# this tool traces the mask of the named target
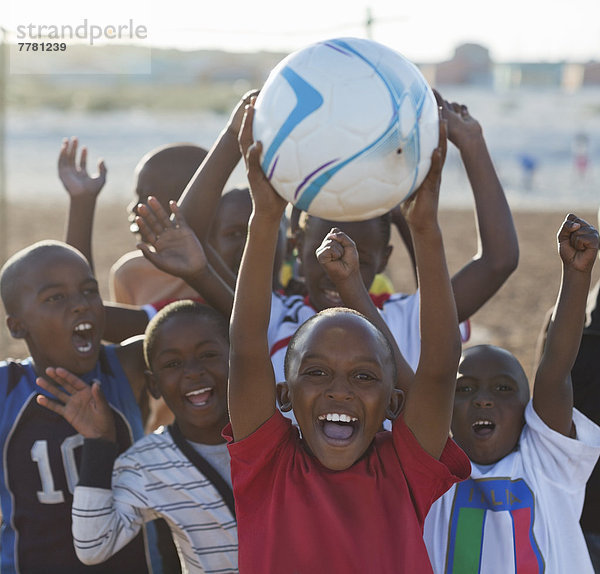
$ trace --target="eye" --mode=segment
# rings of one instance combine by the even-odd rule
[[[65,297],[63,293],[54,293],[46,297],[45,301],[50,303],[64,300]]]
[[[357,372],[354,376],[354,378],[361,382],[370,382],[380,380],[374,374],[367,372]]]
[[[509,384],[503,383],[496,385],[496,390],[500,392],[510,392],[514,390],[512,386]]]
[[[92,286],[94,287],[86,287],[83,291],[84,295],[95,295],[99,294],[99,290],[97,286]]]
[[[202,359],[206,360],[207,359],[212,359],[221,355],[216,351],[206,351],[198,355],[198,358],[202,360]]]
[[[456,388],[456,393],[468,393],[473,391],[473,387],[470,384],[464,383],[460,384],[458,384]]]
[[[319,377],[326,376],[326,372],[322,369],[317,367],[313,367],[304,371],[304,374],[311,377]]]
[[[161,367],[161,369],[176,369],[181,367],[182,366],[182,362],[181,361],[177,359],[173,359],[164,363]]]

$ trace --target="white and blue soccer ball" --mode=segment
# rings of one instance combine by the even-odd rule
[[[276,191],[291,203],[312,215],[336,221],[354,221],[372,218],[389,211],[418,188],[429,170],[432,152],[438,143],[438,109],[434,94],[418,68],[398,52],[371,40],[352,38],[338,38],[317,43],[290,54],[272,70],[257,99],[253,130],[254,139],[263,143],[261,166]]]

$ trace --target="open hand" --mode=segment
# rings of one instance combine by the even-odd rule
[[[58,164],[58,170],[59,176],[65,188],[71,197],[77,197],[88,196],[92,198],[96,197],[103,187],[105,183],[107,170],[103,160],[98,161],[98,172],[95,176],[90,176],[87,171],[87,149],[84,145],[81,149],[79,164],[77,165],[77,157],[78,139],[74,136],[70,141],[66,138],[62,143],[59,155]]]
[[[259,89],[253,89],[246,92],[242,97],[231,114],[228,124],[227,129],[237,137],[239,136],[244,117],[246,106],[251,102],[252,98],[256,98],[259,92]]]
[[[40,377],[36,380],[37,385],[52,394],[57,400],[53,400],[43,395],[38,395],[36,399],[37,403],[60,415],[76,430],[86,438],[101,438],[112,442],[116,442],[116,429],[113,414],[101,390],[100,384],[97,380],[90,386],[75,375],[62,368],[50,368],[46,368],[46,374],[51,380]]]
[[[599,236],[598,231],[584,220],[571,213],[567,215],[558,233],[557,237],[559,253],[564,265],[578,271],[586,272],[590,272],[595,262],[599,246]]]
[[[449,102],[443,98],[435,89],[434,94],[441,112],[441,116],[447,123],[447,137],[459,150],[470,141],[479,141],[482,135],[482,129],[480,124],[476,119],[472,117],[466,105],[460,104],[456,102]]]
[[[169,216],[155,197],[149,196],[147,204],[138,204],[136,221],[143,241],[137,245],[147,259],[160,270],[182,278],[191,277],[207,269],[208,263],[202,244],[192,229],[188,226],[175,201],[170,201],[170,206],[173,217]]]

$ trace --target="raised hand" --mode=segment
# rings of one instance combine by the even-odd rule
[[[201,243],[193,231],[187,224],[176,203],[171,200],[170,205],[173,217],[169,216],[155,197],[149,196],[147,204],[140,204],[137,209],[136,221],[143,241],[137,245],[145,257],[159,269],[176,276],[186,279],[204,271],[208,265],[207,259]]]
[[[565,266],[574,270],[584,272],[590,272],[595,262],[599,246],[599,236],[598,231],[584,220],[571,213],[567,215],[557,235],[558,248],[560,256]]]
[[[434,93],[441,112],[441,116],[447,123],[447,137],[459,150],[468,143],[474,140],[479,140],[482,136],[482,128],[479,122],[471,116],[466,105],[460,104],[456,102],[449,102],[443,98],[435,89]]]
[[[252,131],[252,124],[254,116],[254,103],[256,98],[252,97],[250,102],[246,107],[239,138],[240,149],[246,165],[246,169],[252,197],[254,214],[267,215],[275,217],[279,220],[283,213],[288,202],[277,194],[260,166],[260,156],[262,149],[262,142],[254,142]]]
[[[100,383],[96,381],[90,386],[75,375],[62,368],[46,368],[47,378],[38,377],[36,381],[37,385],[56,397],[56,401],[39,394],[36,398],[37,403],[60,415],[76,430],[86,438],[101,438],[112,442],[116,442],[116,429],[113,414],[101,390]]]
[[[58,165],[58,170],[59,176],[65,188],[71,197],[77,197],[88,196],[92,198],[96,197],[103,187],[105,183],[107,170],[103,160],[98,161],[98,173],[91,177],[87,171],[87,148],[83,146],[80,153],[79,163],[77,165],[77,159],[78,139],[74,136],[70,141],[67,139],[63,140],[59,154]]]
[[[256,89],[248,91],[244,94],[231,114],[228,122],[227,129],[232,133],[234,133],[237,139],[240,132],[245,113],[245,109],[254,97],[254,100],[260,91]]]
[[[437,224],[437,213],[442,170],[445,160],[447,147],[446,128],[446,121],[440,118],[439,135],[439,140],[438,147],[433,151],[431,165],[427,175],[417,190],[401,204],[402,213],[412,231],[428,226],[432,223]]]
[[[354,242],[350,237],[338,228],[332,228],[316,251],[316,258],[323,267],[334,284],[338,285],[349,278],[354,273],[360,272],[358,251]]]

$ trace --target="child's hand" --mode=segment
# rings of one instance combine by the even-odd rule
[[[55,396],[57,400],[53,400],[43,395],[38,395],[36,399],[37,403],[60,415],[80,433],[86,438],[100,438],[116,443],[116,429],[113,414],[100,388],[100,384],[97,380],[90,386],[73,374],[62,368],[46,368],[46,375],[56,382],[52,382],[41,377],[36,378],[37,385]]]
[[[439,93],[434,89],[435,96],[441,111],[442,118],[447,121],[447,138],[460,150],[467,144],[473,141],[480,141],[482,134],[482,130],[481,126],[477,120],[471,116],[466,106],[453,102],[451,103],[443,99]]]
[[[193,231],[187,224],[175,201],[170,201],[170,207],[173,214],[173,219],[169,216],[155,197],[149,196],[147,204],[138,204],[136,220],[143,242],[137,245],[145,257],[159,269],[176,276],[184,278],[193,276],[207,269],[208,263],[204,250],[199,240]]]
[[[98,161],[98,172],[93,178],[88,174],[86,165],[87,163],[87,148],[82,146],[78,167],[76,161],[78,142],[77,138],[73,137],[70,142],[67,138],[62,143],[59,155],[58,164],[58,170],[59,176],[65,188],[71,197],[78,197],[87,196],[94,199],[105,185],[107,170],[103,160]]]
[[[598,252],[599,244],[599,235],[597,230],[591,225],[582,219],[573,214],[568,214],[559,231],[557,237],[559,254],[565,266],[577,271],[586,272],[591,272],[593,266]]]
[[[437,227],[437,214],[442,170],[444,163],[447,149],[446,128],[446,121],[440,118],[439,127],[439,140],[438,147],[433,151],[430,169],[427,175],[417,190],[407,199],[402,204],[402,213],[409,226],[413,232],[430,227],[433,222]]]
[[[256,88],[245,93],[232,112],[227,125],[227,129],[238,138],[239,136],[244,116],[246,106],[251,102],[252,98],[256,98],[259,92]]]
[[[334,284],[337,285],[351,277],[353,273],[360,273],[358,252],[354,242],[350,237],[338,228],[332,228],[316,251],[316,258],[323,267]]]
[[[256,98],[252,97],[251,102],[246,107],[239,138],[239,143],[242,155],[245,161],[247,173],[253,204],[253,217],[257,214],[274,218],[279,222],[288,202],[278,195],[265,175],[260,165],[260,156],[262,149],[262,143],[253,141],[252,126],[254,115],[254,102]]]

